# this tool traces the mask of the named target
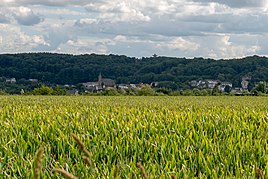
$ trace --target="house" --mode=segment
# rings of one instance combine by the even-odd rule
[[[67,94],[72,95],[78,95],[79,94],[78,90],[74,89],[70,90],[69,91],[68,89]]]
[[[70,88],[70,85],[66,84],[65,83],[64,88]]]
[[[6,81],[8,83],[12,83],[10,84],[16,83],[16,79],[14,78],[7,78]]]
[[[197,87],[200,88],[207,88],[207,84],[205,80],[199,80],[197,84]]]
[[[248,91],[249,80],[251,80],[251,77],[242,77],[241,86],[243,90],[244,91]]]
[[[153,82],[149,85],[152,87],[157,87],[159,84],[159,82]]]
[[[38,83],[38,79],[29,79],[30,82],[34,83]]]
[[[87,89],[85,90],[93,91],[91,92],[96,91],[97,91],[103,88],[100,88],[99,84],[98,86],[98,82],[86,82],[88,83],[83,83],[83,86]]]
[[[121,89],[130,89],[130,85],[124,84],[120,84],[116,86],[118,87],[116,88]]]
[[[231,89],[233,85],[231,84],[233,83],[227,82],[221,82],[221,84],[219,86],[219,90],[223,92],[225,92],[226,87],[229,86],[230,88],[228,89]]]
[[[198,80],[200,81],[193,80],[190,82],[189,83],[191,87],[205,88],[209,88],[212,89],[216,87],[216,85],[217,85],[221,82],[217,80],[213,80],[207,79],[205,80]]]
[[[241,88],[235,88],[231,90],[232,93],[241,94],[243,91],[243,89]]]
[[[217,80],[205,80],[207,85],[207,88],[213,89],[214,88],[221,82]]]
[[[193,80],[189,82],[190,86],[193,87],[197,87],[198,86],[198,82],[195,80]]]

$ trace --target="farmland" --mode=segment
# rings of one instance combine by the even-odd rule
[[[34,168],[33,163],[37,150],[42,146],[44,150],[41,175],[42,178],[58,178],[62,175],[51,171],[54,167],[63,169],[80,178],[112,178],[116,175],[125,178],[140,178],[141,174],[136,165],[138,161],[144,166],[149,178],[169,178],[173,174],[179,178],[249,178],[262,175],[268,178],[268,97],[262,97],[119,97],[62,97],[20,96],[1,96],[0,104],[0,178],[32,178]],[[92,165],[86,165],[82,158],[83,154],[72,137],[72,133],[81,139],[90,153],[90,158]]]

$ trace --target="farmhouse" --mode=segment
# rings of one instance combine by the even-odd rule
[[[219,86],[219,90],[223,92],[226,90],[227,86],[228,86],[230,90],[231,90],[233,86],[232,83],[228,82],[221,82],[221,84]]]
[[[6,83],[13,83],[11,84],[16,83],[16,79],[14,78],[7,78],[6,81]]]
[[[191,86],[192,87],[204,88],[208,88],[212,89],[221,82],[217,80],[205,79],[207,80],[200,80],[198,81],[194,80],[189,83]]]

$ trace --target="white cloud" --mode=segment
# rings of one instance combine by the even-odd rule
[[[108,39],[99,39],[95,40],[88,38],[82,38],[80,39],[74,40],[70,40],[65,43],[60,44],[58,48],[54,51],[56,52],[63,53],[66,51],[73,54],[79,54],[94,53],[105,54],[109,54],[110,52],[107,46],[112,43],[112,41]]]
[[[104,21],[114,22],[127,21],[150,21],[150,17],[144,14],[136,7],[131,5],[135,4],[128,1],[107,1],[104,3],[99,3],[101,2],[95,3],[91,3],[86,6],[86,10],[90,12],[94,12],[99,13],[99,19],[100,19]]]
[[[76,10],[72,10],[72,9],[66,7],[50,8],[49,7],[43,8],[37,8],[40,6],[36,6],[32,8],[36,10],[41,14],[50,15],[57,16],[55,15],[62,16],[86,16],[87,14],[87,13]]]
[[[193,0],[196,2],[216,2],[218,3],[227,5],[231,7],[240,8],[245,8],[260,7],[264,7],[266,5],[267,1],[265,0]]]
[[[10,18],[5,14],[0,12],[0,25],[1,23],[4,24],[10,23]]]
[[[195,51],[199,48],[199,44],[198,44],[194,42],[192,42],[181,37],[178,37],[174,39],[167,44],[168,47],[172,49],[186,51]]]
[[[249,55],[256,54],[261,50],[261,48],[258,44],[258,43],[254,42],[253,39],[258,39],[259,37],[248,35],[236,35],[216,34],[211,34],[211,36],[208,36],[200,38],[196,38],[195,40],[200,43],[200,49],[195,53],[200,54],[195,56],[200,56],[214,58],[218,59],[221,58],[232,58],[241,57]],[[249,39],[250,43],[246,43]],[[240,39],[240,41],[238,40],[236,39]],[[243,40],[241,39],[244,38]]]
[[[24,25],[28,26],[33,25],[40,23],[43,19],[37,14],[33,12],[30,8],[21,6],[19,7],[1,7],[0,10],[0,23],[14,23],[15,21],[20,25]]]
[[[260,53],[265,54],[268,49],[267,41],[268,15],[268,5],[264,5],[265,1],[241,0],[234,1],[228,0],[193,0],[189,1],[183,0],[146,0],[142,1],[138,0],[94,0],[90,1],[82,0],[60,0],[56,1],[48,0],[42,0],[38,1],[34,0],[0,0],[2,6],[0,9],[0,25],[7,25],[10,29],[9,31],[0,29],[0,36],[2,39],[3,48],[0,49],[0,53],[8,49],[16,49],[16,52],[22,50],[45,51],[69,53],[113,53],[124,54],[138,57],[147,55],[150,56],[155,53],[160,55],[173,56],[185,56],[189,57],[198,56],[221,58],[236,57]],[[28,46],[18,46],[25,43]],[[8,34],[17,34],[12,36]]]
[[[27,7],[22,7],[22,6],[18,8],[12,8],[12,9],[14,12],[14,17],[19,24],[24,25],[34,25],[39,23],[43,20],[38,15],[34,14],[34,13],[31,9]]]
[[[0,35],[1,33],[0,45],[1,53],[5,53],[10,52],[8,53],[23,52],[28,52],[34,50],[32,49],[36,47],[39,45],[45,45],[46,43],[43,37],[42,36],[34,35],[31,36],[26,34],[23,32],[17,27],[11,26],[13,25],[4,24],[0,24]]]
[[[3,5],[16,6],[34,5],[38,5],[55,6],[60,6],[77,5],[84,5],[88,3],[87,0],[54,0],[21,0],[1,0]]]
[[[88,18],[81,18],[83,19],[79,19],[79,20],[75,22],[75,25],[79,26],[88,25],[95,23],[97,23],[97,20],[96,19]]]
[[[122,35],[118,35],[113,39],[116,41],[127,41],[127,37]]]

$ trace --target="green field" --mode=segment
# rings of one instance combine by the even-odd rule
[[[136,166],[137,161],[142,164],[150,178],[170,178],[172,174],[180,178],[253,178],[257,175],[263,175],[266,179],[268,175],[268,98],[262,97],[51,97],[1,96],[0,101],[0,178],[32,178],[34,168],[33,164],[37,150],[43,145],[44,150],[43,167],[41,173],[41,178],[62,178],[60,174],[51,171],[54,167],[63,169],[80,178],[113,178],[115,174],[123,178],[141,178],[141,173]],[[70,134],[75,133],[85,144],[90,153],[91,166],[84,163],[82,152]]]

